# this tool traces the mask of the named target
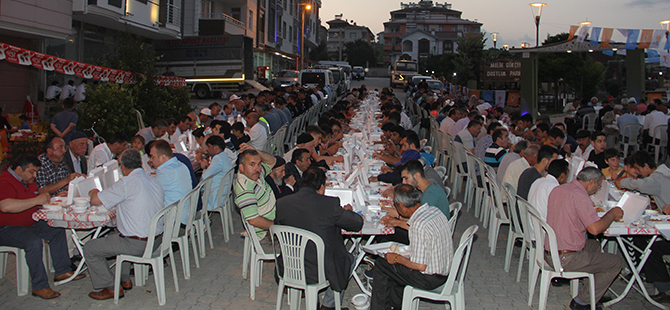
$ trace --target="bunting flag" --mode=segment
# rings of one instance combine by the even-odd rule
[[[590,27],[591,26],[582,26],[580,32],[578,36],[578,42],[581,43],[584,41],[589,31]]]
[[[599,42],[598,41],[602,28],[598,27],[594,27],[592,30],[590,40],[590,45],[593,46],[597,46]]]
[[[670,50],[670,39],[666,39],[666,43],[664,48],[662,49],[669,50]]]
[[[496,105],[501,107],[505,107],[506,91],[504,90],[496,90],[495,93],[495,103]]]
[[[610,50],[605,50],[601,52],[604,54],[610,56],[614,56],[614,51]]]
[[[653,38],[654,32],[654,30],[650,30],[646,29],[642,30],[638,46],[637,48],[639,49],[643,49],[650,48],[650,45]]]
[[[653,49],[647,49],[647,59],[646,63],[659,63],[660,61],[660,56],[658,51]]]
[[[482,91],[482,99],[487,102],[492,103],[490,102],[495,102],[494,95],[493,91]]]
[[[616,51],[617,55],[623,55],[623,56],[627,55],[627,50],[625,49],[619,49]]]
[[[664,37],[665,31],[661,29],[656,29],[658,30],[654,30],[653,37],[650,44],[649,48],[656,49],[658,49],[660,46],[660,42],[663,37]]]
[[[629,29],[628,32],[625,48],[626,49],[632,50],[636,49],[637,45],[637,41],[640,31],[641,30],[633,29]]]
[[[670,67],[670,53],[663,51],[659,53],[660,55],[660,60],[659,58],[660,65],[666,67]]]
[[[82,78],[113,82],[121,84],[126,83],[136,83],[135,77],[136,73],[97,66],[39,53],[0,42],[0,60],[6,60],[12,63],[29,66],[48,71],[54,71],[68,75],[74,75]],[[163,86],[182,87],[186,85],[185,79],[177,77],[161,76],[155,75],[156,84]]]
[[[508,96],[507,105],[515,107],[517,107],[519,106],[519,102],[520,96],[519,91],[517,91],[511,90],[513,91],[509,91]]]
[[[568,40],[569,41],[573,39],[575,34],[579,28],[579,26],[573,25],[571,25],[570,28]]]
[[[607,48],[608,47],[609,47],[611,39],[613,33],[613,29],[611,28],[603,28],[602,32],[601,45],[602,46]]]
[[[624,37],[628,37],[629,29],[617,29]]]

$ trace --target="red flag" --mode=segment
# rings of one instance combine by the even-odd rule
[[[569,41],[573,39],[575,34],[579,27],[580,26],[572,25],[570,27],[569,37],[568,40]]]
[[[609,47],[611,39],[613,32],[613,28],[603,28],[602,32],[601,41],[601,46],[604,47]]]

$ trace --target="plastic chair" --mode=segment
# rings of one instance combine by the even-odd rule
[[[154,275],[155,283],[159,304],[162,307],[166,302],[165,279],[163,259],[167,256],[169,256],[176,291],[179,292],[177,273],[174,260],[174,255],[172,251],[171,240],[172,231],[175,229],[176,217],[178,202],[174,202],[154,215],[150,223],[149,235],[144,253],[141,257],[137,256],[122,254],[116,256],[114,292],[114,302],[118,305],[121,277],[121,271],[123,262],[132,262],[136,265],[135,272],[135,278],[137,286],[143,286],[148,273],[148,266],[138,266],[138,264],[151,265]],[[161,239],[161,244],[159,248],[154,251],[154,244],[156,239],[150,237],[156,235],[157,227],[161,218],[163,221],[164,230]]]
[[[517,206],[516,191],[511,184],[505,182],[503,185],[503,192],[507,199],[507,208],[509,211],[509,217],[511,221],[509,228],[505,260],[504,271],[509,272],[513,252],[514,248],[514,244],[517,239],[523,239],[524,246],[520,254],[520,260],[517,275],[517,282],[520,282],[520,277],[525,249],[525,244],[530,240],[526,240],[524,231],[528,226],[520,222],[521,218],[519,210]]]
[[[246,232],[244,244],[243,261],[243,266],[242,275],[243,279],[247,279],[247,271],[250,270],[250,298],[255,301],[255,288],[261,285],[262,277],[263,261],[274,261],[277,256],[273,253],[265,253],[256,234],[254,227],[242,216],[241,218]]]
[[[456,142],[452,144],[453,156],[452,164],[453,178],[452,177],[453,186],[452,190],[454,190],[456,197],[461,192],[462,186],[461,181],[466,182],[469,176],[465,169],[466,165],[463,156],[465,156],[465,151],[462,144]],[[468,206],[467,211],[469,212],[471,206]]]
[[[665,157],[665,151],[666,153],[668,139],[667,135],[667,131],[668,125],[660,125],[655,127],[653,133],[652,138],[652,142],[648,145],[648,149],[655,154],[655,162],[659,163],[660,154],[664,154],[661,158]]]
[[[138,125],[139,130],[144,129],[145,127],[143,120],[143,118],[141,112],[139,110],[135,109],[136,114],[136,118]]]
[[[596,310],[594,274],[583,272],[568,272],[563,269],[558,252],[557,240],[554,230],[540,217],[539,213],[532,205],[528,210],[531,222],[534,228],[534,233],[537,250],[534,257],[535,271],[529,281],[531,281],[531,290],[529,293],[529,306],[532,306],[532,299],[536,282],[538,277],[538,273],[541,272],[539,304],[539,309],[544,310],[546,307],[549,289],[551,286],[551,279],[558,277],[572,279],[571,284],[571,291],[573,297],[577,295],[578,283],[578,279],[585,278],[589,279],[591,310]],[[548,241],[548,246],[552,261],[551,265],[545,261],[545,234]]]
[[[325,247],[324,243],[320,236],[312,232],[302,229],[294,227],[282,225],[274,225],[270,227],[271,237],[276,237],[279,243],[281,251],[284,270],[282,276],[278,271],[279,281],[279,285],[277,293],[277,298],[276,309],[280,310],[282,305],[284,289],[287,285],[290,289],[289,302],[292,307],[300,308],[300,304],[299,294],[292,289],[299,289],[305,291],[306,309],[311,310],[315,310],[318,302],[318,291],[329,286],[329,282],[326,278],[324,265]],[[318,282],[314,284],[307,284],[304,265],[306,248],[309,241],[315,245],[317,258]],[[335,309],[341,309],[340,292],[334,292]]]
[[[235,178],[235,172],[233,168],[224,175],[224,176],[218,189],[217,197],[218,207],[209,211],[219,213],[221,219],[225,243],[230,241],[230,235],[234,233],[232,218],[232,209],[234,204],[233,187],[233,181]],[[227,183],[231,185],[227,189],[224,185]]]
[[[451,230],[452,236],[453,236],[456,226],[459,213],[462,207],[462,203],[460,202],[454,202],[450,204],[450,216],[449,223]]]
[[[594,113],[590,113],[583,116],[582,127],[582,128],[591,132],[594,132],[595,130],[596,121],[598,117],[598,114]]]
[[[4,278],[6,270],[6,264],[9,251],[10,252],[14,253],[16,258],[16,264],[17,294],[19,296],[24,296],[28,294],[30,282],[30,276],[28,267],[25,256],[25,251],[20,248],[5,246],[0,246],[0,278]]]
[[[195,217],[200,195],[200,191],[204,184],[202,180],[194,189],[187,194],[179,201],[177,209],[178,218],[177,222],[181,223],[181,218],[186,205],[188,204],[189,210],[187,217],[187,222],[185,226],[184,233],[180,235],[180,229],[174,229],[172,233],[172,238],[171,242],[178,244],[184,272],[185,279],[190,279],[190,259],[188,243],[190,238],[193,249],[196,268],[200,268],[198,252],[195,237]]]
[[[411,286],[405,286],[402,301],[402,310],[415,310],[419,308],[419,298],[430,299],[428,300],[448,302],[452,309],[465,309],[464,282],[471,251],[473,241],[473,237],[478,228],[477,224],[468,228],[463,234],[460,240],[459,245],[454,254],[448,277],[445,283],[441,286],[433,290],[429,291],[418,289]]]
[[[622,132],[620,132],[620,143],[623,153],[623,157],[626,158],[629,153],[629,148],[633,150],[639,150],[639,146],[638,139],[643,127],[641,124],[629,124],[624,126]]]
[[[495,180],[491,179],[487,176],[490,187],[491,199],[492,206],[491,207],[490,220],[489,237],[490,255],[495,256],[496,249],[498,236],[501,226],[506,224],[511,226],[511,222],[506,213],[502,201],[502,193],[500,189]]]
[[[530,226],[530,222],[528,210],[534,207],[524,199],[517,195],[516,198],[518,208],[521,221],[524,227],[529,227],[526,229],[524,229],[524,242],[522,246],[518,270],[517,273],[517,282],[521,281],[520,280],[520,276],[523,264],[525,251],[527,248],[529,251],[529,266],[528,289],[529,293],[532,291],[531,282],[532,275],[535,274],[535,270],[536,266],[532,262],[535,256],[536,247],[532,240],[532,227]],[[532,297],[529,296],[529,304],[533,303],[532,302]]]
[[[214,177],[217,175],[215,174],[201,181],[203,190],[202,199],[203,205],[201,209],[197,211],[196,218],[193,223],[196,230],[196,239],[197,237],[200,253],[200,258],[205,258],[206,254],[205,251],[205,238],[209,239],[210,247],[213,250],[213,240],[211,232],[211,222],[208,215],[207,204],[208,206],[208,199],[211,193],[211,187]]]

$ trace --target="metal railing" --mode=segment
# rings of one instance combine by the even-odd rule
[[[167,4],[166,11],[166,23],[169,24],[179,27],[181,26],[181,11],[180,7],[175,5],[169,4]]]
[[[223,19],[229,22],[234,25],[245,28],[246,27],[245,23],[230,16],[224,13],[202,13],[200,18],[207,19]]]

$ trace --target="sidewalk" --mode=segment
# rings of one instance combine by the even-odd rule
[[[191,280],[184,280],[179,254],[175,255],[180,291],[175,293],[170,267],[166,267],[166,286],[167,304],[159,308],[153,277],[149,278],[145,287],[136,287],[126,293],[116,306],[112,300],[97,301],[86,296],[93,288],[89,278],[52,288],[62,293],[61,297],[47,301],[30,295],[21,297],[16,296],[14,256],[10,256],[7,265],[7,276],[0,280],[0,303],[3,309],[118,309],[122,308],[153,309],[275,309],[277,287],[273,275],[274,263],[264,263],[262,285],[256,289],[256,301],[249,299],[249,281],[241,278],[243,240],[238,234],[232,235],[229,243],[224,242],[219,217],[215,214],[212,219],[215,249],[206,248],[207,256],[200,261],[201,268],[196,268],[191,258]],[[515,247],[509,274],[503,271],[508,226],[502,226],[495,257],[490,255],[487,241],[488,232],[472,214],[467,212],[465,205],[460,214],[454,239],[459,240],[462,232],[468,227],[475,224],[481,226],[476,235],[465,284],[466,309],[538,309],[539,284],[535,290],[533,307],[527,307],[527,293],[528,261],[524,263],[521,282],[515,282],[520,247]],[[547,309],[567,309],[570,301],[569,285],[550,288]],[[611,309],[658,309],[650,304],[638,293],[632,290],[622,302],[611,307]],[[361,291],[352,279],[344,296],[343,306],[353,309],[350,299]],[[423,300],[420,304],[421,309],[444,309],[444,305]],[[241,232],[243,227],[237,217],[234,221],[235,232]],[[623,282],[617,279],[613,286],[619,293],[623,288]],[[652,286],[648,284],[649,293],[654,294]],[[284,298],[284,309],[288,307]]]

